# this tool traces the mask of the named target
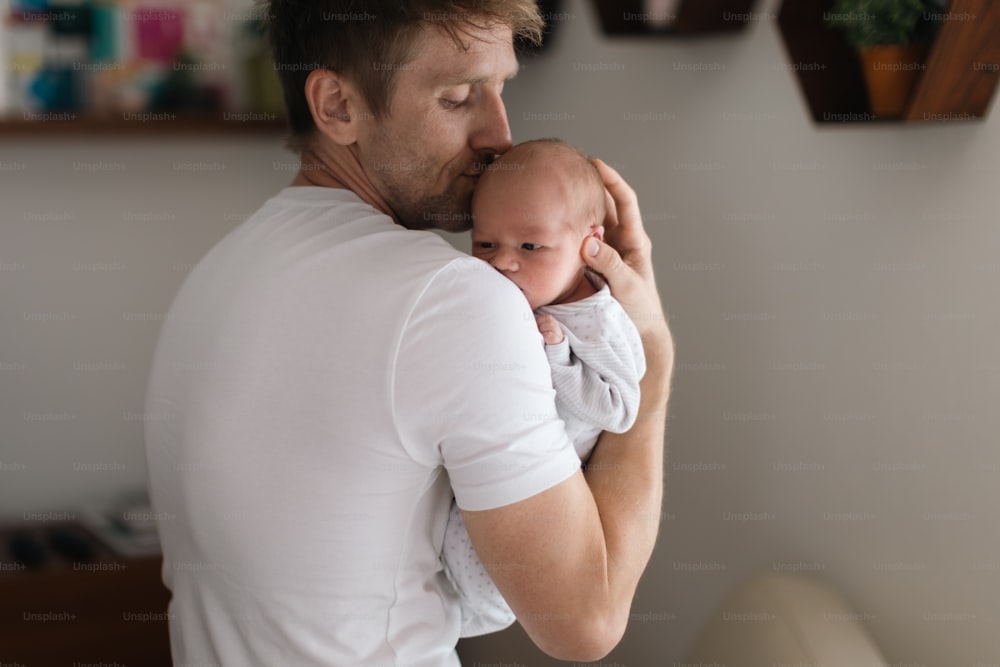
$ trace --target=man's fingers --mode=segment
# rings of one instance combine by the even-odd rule
[[[612,203],[606,219],[607,231],[604,238],[607,243],[591,238],[586,239],[580,252],[586,264],[605,278],[614,297],[619,301],[643,336],[666,325],[652,270],[651,242],[644,229],[635,191],[622,178],[616,171],[597,158],[592,161],[599,173]]]
[[[618,214],[615,200],[607,189],[605,189],[605,218],[603,223],[606,229],[611,230],[616,230],[618,225]]]
[[[606,193],[609,203],[606,221],[607,229],[604,240],[611,244],[622,256],[626,262],[641,272],[645,272],[644,266],[649,262],[650,242],[643,225],[635,191],[622,179],[618,172],[598,159],[592,160],[601,176],[606,188]]]
[[[588,266],[603,276],[611,286],[613,293],[620,282],[631,276],[631,272],[625,264],[617,251],[611,246],[590,236],[585,240],[582,250],[582,256]]]
[[[610,195],[614,204],[615,217],[613,222],[622,225],[629,225],[641,220],[639,212],[636,193],[625,181],[617,171],[598,158],[594,158],[593,162],[602,178],[606,189]]]

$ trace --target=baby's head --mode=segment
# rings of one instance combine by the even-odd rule
[[[518,144],[503,155],[481,175],[472,202],[472,254],[488,262],[512,281],[524,292],[532,309],[573,299],[584,280],[584,264],[580,252],[584,239],[590,236],[602,239],[605,210],[605,189],[600,175],[588,158],[570,145],[554,139],[541,139]]]

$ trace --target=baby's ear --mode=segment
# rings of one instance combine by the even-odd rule
[[[589,237],[593,237],[603,242],[604,232],[605,230],[603,225],[599,224],[595,224],[590,226],[590,231],[587,236]]]

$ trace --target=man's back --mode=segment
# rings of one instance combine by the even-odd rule
[[[552,405],[548,375],[526,303],[488,266],[458,253],[434,234],[404,230],[345,190],[289,187],[215,247],[192,272],[165,321],[152,370],[147,403],[147,443],[153,504],[163,517],[164,579],[172,590],[171,625],[174,661],[240,664],[458,665],[453,652],[460,615],[438,560],[453,482],[470,508],[498,506],[534,494],[571,474],[577,465],[559,422],[552,417],[512,420],[517,412]],[[499,410],[485,404],[487,387],[526,383],[518,392],[527,402]],[[472,346],[461,350],[464,335],[472,336]]]

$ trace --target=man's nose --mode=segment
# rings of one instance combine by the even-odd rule
[[[478,152],[501,154],[507,151],[512,145],[512,138],[504,103],[499,92],[488,92],[482,104],[476,127],[470,139],[472,149]]]

